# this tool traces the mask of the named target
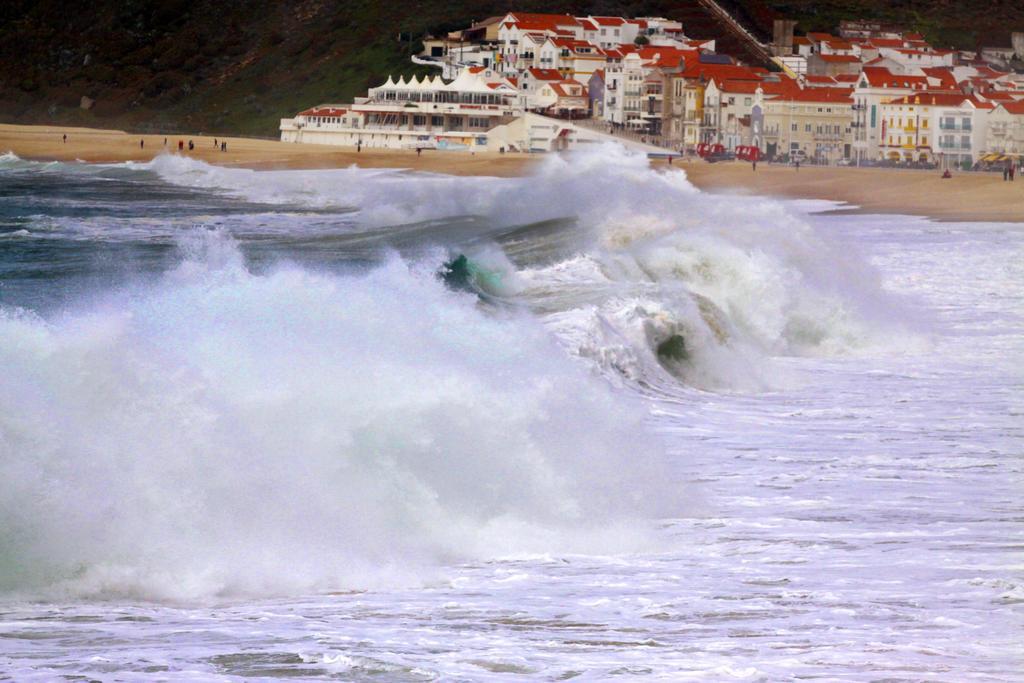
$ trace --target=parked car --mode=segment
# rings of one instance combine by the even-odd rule
[[[723,161],[732,161],[736,159],[736,153],[729,151],[728,151],[711,154],[705,157],[705,160],[711,163]]]

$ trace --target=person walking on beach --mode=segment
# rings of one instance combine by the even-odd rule
[[[221,152],[226,152],[227,148],[227,142],[222,140],[220,148]]]
[[[183,140],[179,140],[178,143],[178,149],[179,151],[183,151],[184,147],[184,143]]]
[[[68,135],[66,134],[67,133],[63,134],[63,143],[66,144]]]
[[[1008,181],[1009,175],[1009,166],[1007,165],[1008,166],[1004,166],[1003,173],[1003,180],[1004,182]]]
[[[213,146],[215,150],[218,149],[219,145],[218,140],[215,138],[213,142]]]
[[[193,140],[189,140],[188,147],[189,151],[193,151],[194,149],[194,144]]]
[[[795,165],[796,172],[799,172],[800,166],[800,160],[796,158]]]
[[[1014,181],[1015,173],[1015,167],[1012,163],[1009,167],[1009,181],[1012,182]]]
[[[357,146],[357,153],[361,152],[361,149],[362,143],[360,139],[357,143],[356,148]]]
[[[140,149],[144,149],[144,138],[140,138]]]
[[[168,144],[168,139],[165,137],[163,141],[163,145],[165,149],[166,148]]]
[[[757,168],[757,162],[756,158],[754,159],[752,159],[752,168],[753,172],[756,172]]]

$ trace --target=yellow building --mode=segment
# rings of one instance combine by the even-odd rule
[[[850,158],[853,139],[851,123],[853,119],[853,101],[848,90],[827,87],[790,90],[764,102],[764,151],[768,157],[787,155],[791,158],[813,159],[821,163],[831,163]]]

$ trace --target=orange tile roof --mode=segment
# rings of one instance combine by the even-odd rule
[[[872,87],[907,88],[925,89],[928,85],[926,76],[906,75],[898,75],[894,74],[886,68],[882,67],[876,67],[866,66],[861,70]]]
[[[529,74],[538,80],[549,81],[558,81],[563,79],[562,73],[555,69],[545,69],[532,67],[527,70]]]

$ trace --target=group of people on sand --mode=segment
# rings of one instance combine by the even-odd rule
[[[223,152],[227,152],[227,142],[214,139],[213,143],[214,149]],[[179,139],[177,143],[177,149],[180,151],[184,151],[185,145],[185,140]],[[194,141],[190,139],[187,143],[188,149],[189,151],[193,151],[195,147]],[[145,149],[145,139],[140,137],[140,149]],[[163,143],[164,148],[167,148],[168,144],[168,138],[165,137]],[[67,135],[64,134],[63,139],[65,144],[67,141]]]
[[[1013,181],[1015,176],[1016,170],[1016,166],[1012,163],[1007,163],[1003,170],[1003,181]]]

